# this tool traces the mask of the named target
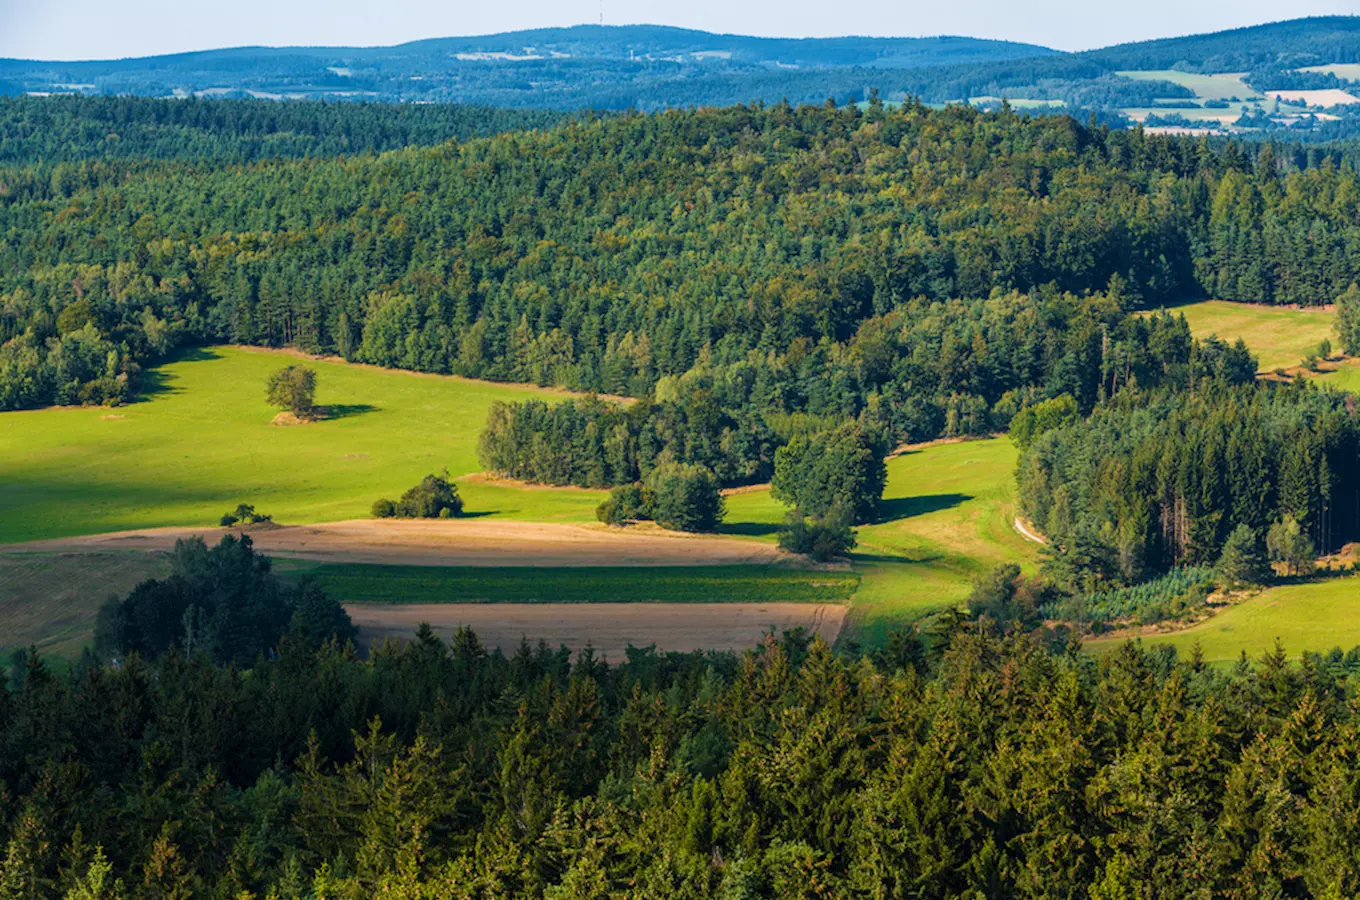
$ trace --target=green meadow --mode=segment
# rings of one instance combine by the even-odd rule
[[[1037,569],[1039,548],[1015,532],[1014,472],[1018,451],[1005,437],[930,445],[888,459],[888,480],[878,522],[860,527],[852,567],[862,577],[853,601],[846,631],[851,638],[870,644],[879,643],[891,629],[967,598],[974,580],[1000,563],[1015,563],[1031,573]],[[770,536],[787,511],[764,490],[729,496],[723,532]]]
[[[1324,652],[1336,647],[1347,649],[1360,644],[1360,577],[1352,576],[1276,587],[1264,591],[1185,630],[1141,638],[1144,645],[1171,645],[1184,657],[1198,643],[1207,662],[1226,663],[1236,660],[1243,652],[1253,659],[1273,649],[1277,638],[1292,656],[1306,651]],[[1123,639],[1088,640],[1085,646],[1097,654],[1106,652],[1122,643]]]
[[[1116,72],[1117,75],[1136,80],[1170,82],[1188,88],[1194,92],[1197,100],[1230,100],[1235,97],[1242,101],[1260,99],[1264,96],[1247,85],[1242,79],[1242,74],[1203,74],[1183,72],[1172,70],[1134,70]]]
[[[119,408],[70,408],[0,413],[0,543],[168,525],[210,525],[241,501],[288,524],[366,517],[373,501],[381,496],[395,497],[425,474],[446,468],[456,476],[479,471],[475,445],[490,403],[553,395],[550,391],[324,362],[309,362],[318,372],[317,403],[330,407],[336,417],[299,426],[271,425],[276,410],[264,403],[267,374],[295,360],[277,353],[231,348],[195,350],[148,373],[148,387],[143,399]],[[589,520],[602,494],[588,491],[519,489],[473,482],[459,485],[470,511],[510,518],[550,521]]]
[[[1328,339],[1336,343],[1333,327],[1334,313],[1323,309],[1295,309],[1212,300],[1175,307],[1170,310],[1173,314],[1184,314],[1195,338],[1215,336],[1231,342],[1241,337],[1258,358],[1261,372],[1271,372],[1278,368],[1293,368],[1299,366],[1305,357],[1316,352],[1321,340]]]

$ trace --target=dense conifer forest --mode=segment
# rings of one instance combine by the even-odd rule
[[[657,655],[643,648],[618,661],[524,645],[509,657],[485,651],[466,630],[446,645],[427,632],[362,660],[334,645],[315,650],[290,642],[244,671],[177,654],[57,675],[34,658],[0,695],[0,897],[478,897],[832,898],[851,897],[1351,897],[1360,891],[1355,654],[1308,657],[1299,667],[1279,653],[1225,671],[1128,646],[1104,660],[944,617],[868,656],[842,655],[793,635],[745,655]]]

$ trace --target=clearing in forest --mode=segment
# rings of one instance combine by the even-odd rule
[[[1206,661],[1221,664],[1234,662],[1244,651],[1252,660],[1272,651],[1278,638],[1291,657],[1306,651],[1325,652],[1337,647],[1345,649],[1360,645],[1360,576],[1349,576],[1270,588],[1187,629],[1141,637],[1143,645],[1167,645],[1175,647],[1182,658],[1188,657],[1197,642]],[[1122,644],[1126,638],[1089,639],[1084,646],[1098,654],[1108,652]]]
[[[1266,374],[1278,368],[1298,367],[1306,356],[1316,352],[1321,341],[1327,339],[1336,345],[1337,339],[1333,331],[1334,311],[1324,308],[1297,308],[1239,303],[1211,300],[1169,308],[1171,314],[1184,314],[1194,337],[1203,339],[1214,335],[1230,343],[1241,338],[1259,359],[1259,370]]]

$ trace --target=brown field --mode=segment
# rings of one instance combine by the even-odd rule
[[[736,538],[668,532],[654,526],[634,526],[624,529],[592,524],[538,523],[473,518],[449,520],[352,520],[324,524],[255,528],[249,532],[257,549],[270,555],[323,562],[448,566],[643,566],[767,564],[794,558],[769,544]],[[167,551],[181,538],[199,535],[212,544],[229,529],[175,527],[92,535],[0,546],[0,556],[20,552]]]
[[[658,651],[687,652],[697,650],[743,650],[759,643],[772,628],[777,633],[801,626],[833,643],[844,622],[846,606],[799,603],[638,603],[492,604],[350,604],[345,608],[360,630],[360,641],[365,647],[389,638],[408,639],[421,623],[429,623],[440,637],[448,639],[461,624],[471,627],[485,646],[511,652],[525,639],[535,645],[541,638],[554,647],[563,644],[577,651],[588,645],[614,662],[623,661],[628,645],[639,647],[655,644]]]
[[[60,656],[75,656],[91,639],[95,616],[99,606],[112,594],[125,595],[140,581],[169,573],[169,561],[160,554],[129,554],[80,552],[49,554],[0,554],[0,651],[5,652],[32,645],[44,652]]]

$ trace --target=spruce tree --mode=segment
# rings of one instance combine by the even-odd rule
[[[1239,524],[1231,533],[1225,543],[1217,565],[1218,572],[1227,587],[1234,588],[1261,584],[1266,580],[1269,571],[1265,559],[1261,554],[1258,534],[1248,525]]]

